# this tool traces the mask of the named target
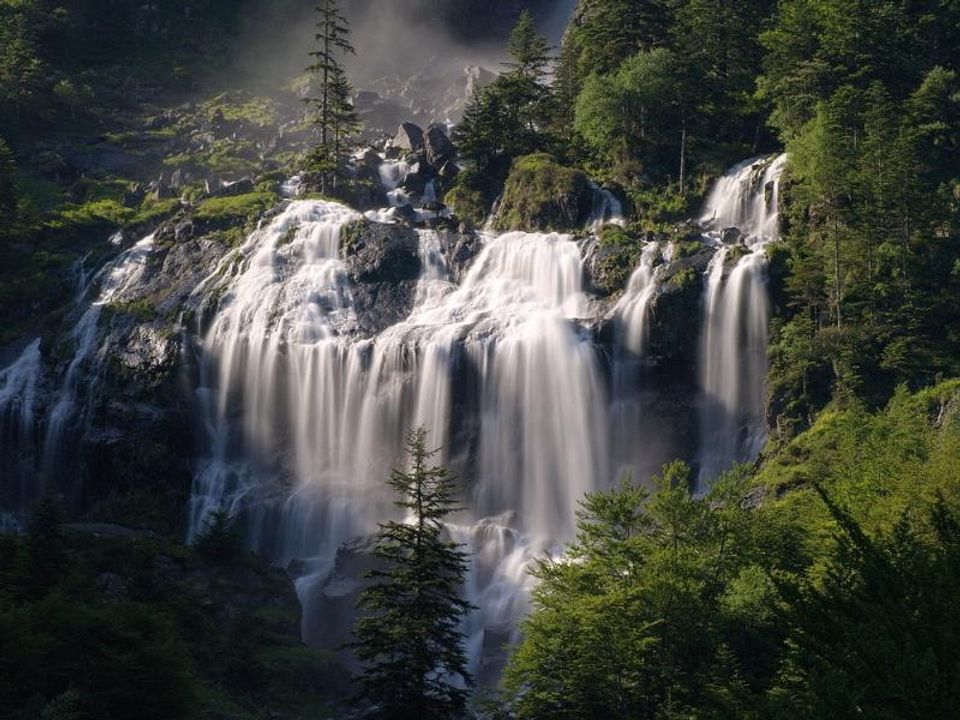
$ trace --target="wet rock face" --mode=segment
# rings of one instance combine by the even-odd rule
[[[464,228],[463,230],[437,230],[442,251],[453,281],[459,284],[464,280],[474,260],[480,253],[483,247],[482,241],[477,234]]]
[[[341,255],[347,266],[347,274],[353,286],[351,290],[360,332],[365,335],[375,334],[408,316],[415,300],[417,282],[421,272],[421,262],[418,254],[419,242],[416,232],[407,226],[378,224],[365,220],[358,220],[342,230]]]

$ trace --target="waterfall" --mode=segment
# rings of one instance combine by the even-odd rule
[[[462,472],[466,510],[453,524],[476,558],[467,592],[483,609],[483,627],[473,628],[471,643],[480,648],[484,631],[511,627],[526,604],[525,558],[573,540],[577,504],[584,494],[606,484],[606,392],[593,343],[576,321],[586,314],[582,261],[575,241],[567,235],[514,233],[484,238],[484,247],[459,287],[450,281],[435,232],[419,231],[422,274],[410,317],[367,340],[354,336],[352,300],[339,250],[340,229],[357,215],[339,204],[299,200],[249,237],[237,260],[224,264],[203,286],[220,302],[202,341],[202,381],[197,393],[205,407],[210,451],[197,474],[191,508],[191,536],[195,536],[212,510],[224,507],[246,516],[253,545],[279,563],[307,558],[307,571],[299,584],[308,636],[312,604],[344,541],[376,531],[376,523],[395,513],[385,480],[390,469],[402,462],[405,430],[426,425],[432,447],[444,448],[440,459]]]
[[[638,356],[642,354],[647,340],[649,307],[656,290],[654,279],[655,263],[661,253],[660,245],[654,241],[645,245],[642,251],[639,265],[630,277],[627,288],[614,310],[621,333],[620,346],[629,352]]]
[[[706,239],[719,247],[708,270],[705,294],[699,369],[702,396],[700,410],[700,483],[707,483],[738,462],[747,462],[757,457],[766,440],[765,404],[769,313],[769,303],[766,285],[766,244],[779,239],[779,180],[787,159],[785,154],[772,159],[749,160],[736,166],[716,184],[708,198],[701,221],[707,229]],[[728,246],[731,237],[737,243]]]
[[[624,225],[623,208],[621,202],[613,193],[591,181],[590,186],[593,193],[593,206],[587,226],[592,232],[597,233],[606,224]]]
[[[41,338],[28,345],[14,362],[0,372],[0,479],[0,506],[14,508],[25,507],[36,499],[37,489],[33,487],[31,475],[36,471],[35,440],[38,391],[42,376]],[[0,516],[0,532],[5,523]]]
[[[92,356],[97,348],[98,325],[103,307],[118,299],[126,289],[136,284],[143,274],[146,261],[153,248],[154,235],[149,235],[121,254],[94,279],[100,288],[97,296],[82,313],[71,333],[75,353],[68,365],[55,401],[47,419],[47,426],[43,446],[43,466],[50,477],[55,477],[61,468],[67,441],[67,433],[78,411],[81,378]],[[88,388],[95,387],[98,377],[99,369],[83,376]],[[84,290],[80,299],[88,292]]]
[[[43,377],[43,362],[40,338],[32,342],[12,365],[0,372],[0,505],[21,512],[25,510],[46,490],[38,481],[40,470],[48,480],[66,479],[68,494],[79,490],[75,484],[76,468],[65,460],[69,450],[77,446],[75,428],[78,418],[92,401],[100,376],[100,367],[92,367],[97,348],[98,326],[103,307],[118,299],[142,277],[146,260],[153,247],[153,236],[148,236],[110,262],[90,281],[82,259],[73,267],[77,292],[75,303],[79,317],[69,335],[74,350],[58,386],[49,396],[42,422],[37,413]],[[93,287],[98,288],[95,297],[87,301]],[[109,242],[119,244],[120,235],[114,235]]]

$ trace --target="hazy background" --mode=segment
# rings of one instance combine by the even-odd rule
[[[351,21],[351,40],[358,54],[347,59],[351,80],[358,89],[375,89],[383,95],[390,95],[389,87],[399,87],[414,77],[423,86],[425,74],[455,78],[461,77],[466,66],[477,65],[497,71],[504,57],[504,47],[510,31],[521,11],[527,8],[534,13],[542,32],[557,46],[577,0],[342,0],[341,6]],[[313,0],[265,0],[246,15],[237,52],[237,67],[254,82],[282,83],[302,74],[309,60],[307,53],[312,48],[316,14]],[[438,92],[442,83],[438,77],[433,77]]]

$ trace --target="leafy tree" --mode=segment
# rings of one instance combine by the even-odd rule
[[[871,540],[857,521],[818,486],[818,492],[839,530],[822,585],[781,583],[781,593],[792,618],[790,674],[773,695],[778,718],[808,717],[901,719],[947,717],[960,703],[960,627],[956,620],[960,607],[960,519],[941,495],[930,508],[929,534],[907,512],[889,533]]]
[[[351,646],[364,668],[358,679],[361,701],[372,706],[367,716],[389,720],[416,718],[429,720],[461,717],[464,710],[470,682],[460,625],[471,606],[458,595],[467,571],[466,555],[455,543],[445,539],[443,522],[456,508],[454,480],[446,467],[427,465],[434,454],[426,448],[426,431],[420,427],[407,434],[410,471],[393,470],[388,483],[400,497],[395,504],[408,518],[407,522],[388,522],[381,525],[373,554],[385,567],[370,573],[373,584],[363,591],[357,605],[364,614],[357,622]]]
[[[707,716],[699,714],[723,706],[716,688],[734,688],[747,694],[759,692],[776,667],[778,628],[769,613],[756,612],[758,601],[773,592],[759,562],[778,563],[779,553],[763,554],[773,547],[758,527],[761,518],[744,507],[750,485],[742,469],[721,479],[705,498],[693,497],[688,488],[690,469],[682,463],[671,463],[654,480],[652,493],[624,478],[619,488],[586,496],[578,516],[578,540],[564,557],[538,562],[533,573],[540,580],[533,595],[533,611],[522,627],[523,640],[511,659],[506,674],[507,702],[518,718],[671,718]]]

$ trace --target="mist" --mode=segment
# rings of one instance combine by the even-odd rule
[[[351,24],[351,41],[357,52],[345,59],[350,79],[357,89],[377,92],[384,100],[410,110],[420,120],[431,114],[438,121],[449,110],[450,98],[464,91],[464,69],[478,66],[494,72],[501,70],[510,29],[523,9],[532,10],[540,28],[554,46],[558,45],[578,0],[366,0],[346,0],[340,3]],[[260,0],[246,14],[236,51],[236,66],[246,80],[261,90],[268,88],[279,90],[290,86],[292,80],[303,75],[314,41],[316,14],[312,0]]]

